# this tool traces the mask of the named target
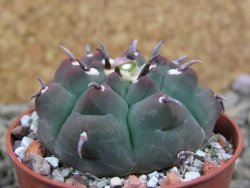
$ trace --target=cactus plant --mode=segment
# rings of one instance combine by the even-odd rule
[[[178,162],[177,154],[184,150],[194,151],[200,148],[212,134],[214,126],[223,109],[222,97],[215,95],[213,91],[199,85],[196,72],[189,66],[202,61],[194,60],[187,61],[188,56],[183,56],[173,61],[159,55],[159,49],[163,42],[159,42],[153,50],[152,55],[147,62],[137,47],[137,43],[135,39],[126,51],[119,57],[111,59],[107,50],[102,43],[94,54],[87,45],[86,54],[83,58],[78,59],[65,47],[60,47],[67,53],[68,58],[64,60],[56,71],[54,79],[46,84],[38,77],[42,87],[40,91],[34,95],[35,99],[35,106],[39,116],[38,137],[49,151],[57,156],[64,162],[73,166],[83,172],[88,172],[100,177],[105,176],[123,176],[134,173],[141,174],[170,167]]]

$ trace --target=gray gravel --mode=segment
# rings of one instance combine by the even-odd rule
[[[239,76],[233,84],[229,91],[222,95],[228,99],[224,103],[225,105],[226,113],[230,115],[240,126],[245,137],[245,141],[244,150],[240,158],[237,160],[233,177],[230,188],[236,188],[240,187],[242,188],[246,188],[250,187],[250,140],[249,142],[250,134],[250,78],[249,80],[250,75],[242,75],[244,76]],[[16,182],[11,163],[7,155],[5,144],[5,137],[7,129],[11,121],[19,114],[23,112],[28,108],[29,104],[22,104],[10,105],[0,104],[0,168],[0,188],[17,188],[18,186]],[[54,173],[55,178],[60,178],[56,170]],[[68,173],[66,169],[65,171],[66,175]],[[104,184],[106,182],[100,182]]]
[[[223,95],[228,99],[224,103],[227,114],[231,117],[239,124],[244,135],[244,149],[242,153],[240,158],[236,161],[235,170],[233,176],[233,180],[232,180],[230,188],[250,188],[250,139],[249,141],[250,135],[250,75],[240,75],[235,81],[232,85],[231,89]]]

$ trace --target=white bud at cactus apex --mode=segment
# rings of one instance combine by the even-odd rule
[[[129,70],[132,66],[132,65],[128,63],[123,65],[120,67],[124,70]]]

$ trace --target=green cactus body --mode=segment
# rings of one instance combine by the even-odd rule
[[[194,151],[200,148],[212,133],[215,124],[223,108],[220,100],[210,89],[199,86],[196,72],[188,66],[199,61],[192,60],[183,64],[185,57],[170,61],[158,54],[160,43],[155,47],[152,57],[147,63],[142,54],[136,48],[135,40],[123,55],[112,62],[103,44],[94,55],[88,48],[86,56],[79,60],[74,57],[66,48],[62,47],[70,57],[63,61],[57,70],[54,79],[45,85],[39,78],[43,86],[39,93],[35,95],[36,99],[35,104],[39,117],[38,136],[48,150],[59,157],[62,161],[71,165],[83,172],[90,172],[100,177],[105,176],[123,176],[134,173],[141,174],[170,167],[178,162],[177,154],[185,150]]]

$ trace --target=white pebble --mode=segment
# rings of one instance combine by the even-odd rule
[[[221,153],[218,155],[219,159],[229,160],[227,159],[229,159],[233,156],[232,155],[227,153]]]
[[[70,168],[66,168],[61,171],[61,175],[64,177],[68,177],[70,173]]]
[[[148,176],[150,180],[153,176],[154,177],[158,179],[159,177],[159,173],[156,171],[153,172],[149,174],[148,175]]]
[[[110,186],[108,185],[103,188],[110,188]]]
[[[30,116],[26,115],[24,115],[23,117],[22,115],[21,121],[21,125],[27,127],[31,126],[30,125],[30,119],[31,121]]]
[[[144,175],[140,175],[139,178],[143,183],[146,183],[147,181],[147,176],[143,174]]]
[[[59,170],[58,169],[54,169],[56,170],[53,170],[52,175],[52,179],[59,182],[64,182],[64,177],[61,175]]]
[[[122,186],[123,184],[123,180],[122,182],[121,178],[117,177],[114,177],[110,179],[110,185],[111,187]]]
[[[160,172],[159,175],[160,177],[164,178],[165,177],[164,173]]]
[[[156,187],[157,186],[158,180],[156,177],[152,177],[147,183],[147,187],[151,187],[149,188]]]
[[[26,148],[21,146],[21,147],[16,148],[14,152],[20,159],[23,159],[25,155],[26,149]]]
[[[217,142],[212,142],[208,144],[214,148],[218,149],[222,149],[222,146]]]
[[[58,167],[59,161],[59,159],[55,157],[45,157],[47,158],[43,158],[47,161],[48,161],[49,164],[54,168]]]
[[[202,151],[202,150],[198,150],[194,153],[197,155],[201,157],[205,157],[206,156],[205,152]]]
[[[203,165],[203,162],[197,159],[195,159],[193,163],[193,166],[199,169],[201,169]]]
[[[34,132],[38,131],[37,130],[38,125],[36,121],[32,122],[30,126],[30,130],[32,130]]]
[[[21,146],[25,147],[26,148],[32,143],[33,139],[26,136],[24,137],[23,138],[21,142]]]
[[[106,181],[108,180],[101,180],[101,181],[97,183],[97,187],[100,188],[102,188],[106,186],[108,182]]]
[[[172,173],[176,173],[174,174],[179,175],[179,171],[177,167],[174,167],[170,169],[169,172]]]
[[[190,180],[195,179],[201,176],[199,172],[189,171],[185,173],[185,181],[186,181]]]
[[[33,121],[37,121],[39,117],[38,116],[37,112],[35,111],[33,111],[31,115],[32,122]]]

